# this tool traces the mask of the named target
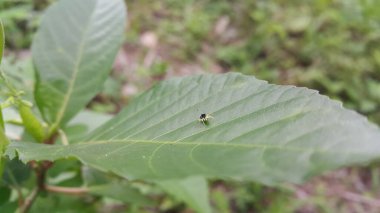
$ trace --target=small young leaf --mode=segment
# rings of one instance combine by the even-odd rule
[[[285,181],[297,183],[325,171],[349,165],[366,163],[380,158],[380,130],[362,116],[352,111],[342,108],[341,104],[317,93],[316,91],[292,86],[281,86],[269,84],[251,77],[238,74],[230,73],[223,75],[204,75],[174,79],[160,83],[138,98],[119,114],[94,131],[91,135],[76,144],[65,146],[56,145],[52,146],[29,143],[11,143],[7,152],[9,156],[15,156],[16,150],[23,161],[38,160],[52,160],[69,157],[75,157],[88,165],[104,171],[110,171],[130,179],[159,179],[182,178],[190,176],[200,176],[242,180],[252,180],[267,184],[274,184]],[[212,114],[213,118],[206,127],[198,119],[202,113]]]
[[[42,19],[41,26],[36,35],[32,47],[32,54],[35,65],[37,69],[37,80],[35,88],[35,95],[37,104],[43,116],[48,123],[52,125],[53,130],[65,124],[79,112],[100,90],[110,70],[115,56],[123,38],[126,16],[126,9],[122,0],[61,0],[50,7]]]
[[[18,103],[18,108],[26,131],[33,136],[34,139],[38,142],[43,142],[46,136],[46,132],[43,127],[41,123],[36,117],[32,111],[30,106],[26,105],[21,100],[19,104]]]

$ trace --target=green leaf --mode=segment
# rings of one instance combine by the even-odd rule
[[[0,65],[2,60],[5,43],[5,38],[3,25],[1,19],[0,22]]]
[[[50,212],[69,213],[76,212],[85,213],[93,213],[98,211],[98,205],[93,201],[88,201],[88,197],[76,196],[63,196],[60,194],[50,193],[46,196],[38,196],[31,207],[31,209],[27,212],[32,213],[41,213]],[[18,212],[16,211],[7,211],[10,212]]]
[[[20,101],[20,103],[18,103],[18,107],[25,129],[37,142],[41,142],[45,139],[46,133],[46,132],[42,124],[35,115],[32,111],[31,107],[24,103]]]
[[[8,202],[2,205],[0,205],[0,212],[16,212],[18,205],[17,201],[12,201],[14,202]]]
[[[2,125],[1,127],[0,125],[0,177],[2,177],[5,165],[5,158],[3,156],[6,150],[9,143],[9,141],[5,134],[5,132]],[[0,108],[0,113],[2,113],[1,110]],[[1,118],[2,120],[2,115]]]
[[[22,127],[14,125],[7,123],[7,121],[14,120],[21,121],[20,115],[18,113],[15,109],[11,108],[5,108],[1,111],[3,112],[3,117],[5,122],[5,133],[8,139],[9,138],[11,140],[20,140],[20,139],[22,136],[24,130]],[[4,100],[0,98],[0,101]]]
[[[31,168],[27,165],[24,164],[17,159],[7,160],[3,176],[2,177],[2,182],[8,185],[15,186],[20,186],[31,177]]]
[[[66,133],[68,138],[70,141],[75,140],[77,140],[86,135],[113,117],[110,115],[101,113],[93,111],[84,110],[79,113],[68,123],[66,128],[64,128],[64,132]]]
[[[136,189],[131,186],[130,184],[120,183],[110,183],[112,184],[108,184],[95,186],[88,187],[90,193],[102,196],[104,196],[119,200],[124,202],[142,205],[152,205],[153,201],[149,199]]]
[[[62,126],[78,113],[100,90],[111,68],[114,58],[123,39],[123,35],[126,17],[126,10],[122,0],[83,0],[79,1],[67,0],[61,0],[49,8],[43,18],[41,23],[41,27],[35,37],[32,48],[32,54],[35,65],[37,69],[37,80],[35,88],[36,101],[39,108],[46,121],[52,125],[53,129]]]
[[[11,195],[11,189],[8,187],[4,186],[0,186],[0,206],[7,202],[8,202],[9,199]]]
[[[89,186],[104,185],[113,181],[114,181],[116,176],[111,174],[102,172],[98,170],[96,170],[90,167],[84,166],[82,166],[81,172],[82,172],[81,176],[83,177],[83,180],[86,185]]]
[[[3,58],[1,68],[5,75],[7,80],[13,86],[15,90],[21,91],[25,92],[23,96],[25,100],[33,101],[33,93],[34,79],[35,75],[33,65],[31,58],[21,58],[11,55]],[[7,99],[9,94],[6,93],[7,89],[6,85],[0,83],[0,91],[1,91],[0,95],[3,100]]]
[[[172,180],[162,181],[156,182],[163,190],[177,198],[177,199],[186,203],[195,210],[200,213],[211,213],[211,207],[209,201],[209,194],[207,181],[202,177],[190,177],[185,179],[179,180]]]
[[[154,202],[146,196],[132,184],[125,181],[120,181],[120,178],[112,174],[104,173],[94,169],[84,166],[81,170],[83,179],[90,193],[97,195],[104,196],[128,203],[132,203],[138,205],[152,205]]]
[[[231,73],[223,75],[204,75],[174,79],[160,83],[134,101],[124,110],[77,144],[66,146],[56,145],[52,146],[27,143],[11,143],[7,151],[9,156],[14,157],[17,151],[20,158],[25,162],[32,160],[55,160],[61,158],[74,157],[95,168],[105,171],[110,171],[130,179],[159,179],[180,178],[197,175],[227,179],[252,180],[267,184],[274,184],[285,181],[297,183],[322,172],[353,164],[363,164],[380,158],[380,130],[364,117],[352,111],[342,108],[341,104],[317,93],[317,91],[291,86],[272,85],[254,78],[238,74]],[[210,113],[214,118],[209,120],[209,124],[205,125],[198,121],[200,113]]]

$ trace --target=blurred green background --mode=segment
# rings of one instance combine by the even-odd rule
[[[160,1],[142,0],[126,0],[129,18],[125,36],[125,42],[117,57],[112,74],[105,84],[104,90],[88,107],[98,111],[115,113],[133,97],[146,89],[155,82],[174,76],[181,76],[205,72],[220,73],[233,71],[250,75],[278,84],[290,84],[315,89],[332,98],[342,101],[344,106],[353,109],[366,116],[373,122],[380,124],[380,0],[239,0],[164,0]],[[312,180],[301,186],[287,185],[277,188],[264,187],[256,184],[211,182],[211,197],[215,212],[380,212],[380,169],[375,165],[365,168],[357,168],[343,169]],[[30,59],[30,45],[43,11],[54,0],[1,0],[0,5],[0,16],[5,26],[8,61],[17,64]],[[180,211],[187,212],[186,208],[174,202],[165,211]]]

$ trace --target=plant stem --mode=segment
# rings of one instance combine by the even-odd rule
[[[2,177],[4,168],[5,166],[5,157],[3,155],[9,143],[9,141],[5,134],[4,128],[0,127],[0,177]],[[1,180],[0,178],[0,182],[1,184]]]
[[[38,187],[34,188],[31,194],[27,197],[23,203],[24,204],[20,207],[18,212],[20,213],[24,213],[28,212],[32,204],[38,195],[40,191],[40,189],[41,188]]]
[[[12,96],[17,97],[20,95],[20,91],[19,93],[8,80],[6,76],[6,75],[3,70],[0,69],[0,78],[4,83],[6,87],[7,87],[10,92]]]
[[[3,114],[2,113],[2,109],[0,106],[0,129],[1,127],[4,131],[5,126],[4,125]]]
[[[48,170],[53,164],[53,162],[47,161],[43,161],[39,163],[32,161],[31,160],[30,165],[33,169],[34,168],[36,176],[36,182],[37,186],[25,200],[19,208],[18,212],[22,213],[26,213],[29,210],[35,199],[41,191],[46,191],[47,189],[45,184],[46,180],[46,175]],[[44,141],[44,144],[54,144],[58,134],[53,134],[53,135]]]
[[[35,167],[36,177],[36,181],[37,185],[36,187],[31,193],[24,201],[20,207],[18,212],[23,213],[27,213],[36,198],[41,191],[45,191],[46,190],[45,186],[46,174],[47,170],[53,165],[53,163],[48,161],[43,161],[37,166],[36,167],[36,163],[31,163],[32,167]]]
[[[72,195],[81,195],[89,192],[88,188],[82,187],[64,187],[54,186],[46,185],[45,188],[47,191],[51,192],[67,194]]]

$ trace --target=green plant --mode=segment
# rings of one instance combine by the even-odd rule
[[[269,185],[274,185],[284,182],[298,183],[326,171],[350,165],[364,164],[380,158],[379,129],[357,113],[342,108],[341,104],[306,88],[273,85],[249,76],[233,73],[222,75],[201,75],[169,80],[158,84],[137,98],[117,115],[111,118],[100,118],[95,114],[83,115],[83,110],[88,103],[100,90],[106,79],[116,53],[122,41],[126,16],[123,2],[119,0],[83,0],[79,2],[61,0],[47,10],[32,46],[32,53],[36,74],[34,96],[41,118],[32,110],[23,98],[23,93],[17,90],[8,79],[3,78],[9,91],[8,104],[1,107],[17,106],[26,132],[20,141],[8,141],[1,128],[0,135],[1,155],[9,158],[2,183],[6,194],[2,208],[12,209],[17,208],[22,212],[30,210],[35,212],[46,211],[52,208],[77,208],[84,212],[93,212],[98,201],[97,197],[108,197],[126,203],[131,211],[143,206],[159,205],[148,196],[156,193],[153,184],[200,212],[211,212],[206,179],[212,178],[251,181]],[[62,198],[56,204],[57,196],[53,193],[80,194],[93,194],[93,199],[74,200],[70,198]],[[199,121],[200,114],[212,114],[206,125]],[[221,209],[227,211],[226,202],[221,196],[216,196]],[[8,195],[11,189],[18,193],[18,201]],[[30,170],[34,170],[34,177],[29,179]],[[24,176],[16,175],[17,171],[23,171]],[[29,197],[23,198],[26,190]],[[99,119],[97,123],[89,119]],[[29,166],[24,166],[17,159]]]

